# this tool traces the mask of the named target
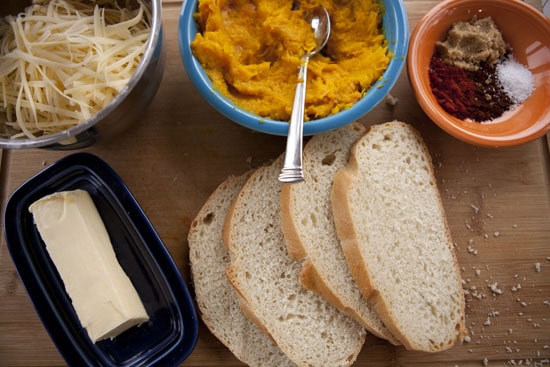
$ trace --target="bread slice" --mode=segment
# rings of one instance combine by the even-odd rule
[[[394,344],[398,343],[381,321],[372,304],[364,299],[347,265],[341,245],[337,236],[332,213],[331,196],[332,183],[337,170],[346,165],[352,144],[367,131],[361,123],[352,123],[336,130],[314,136],[305,146],[303,154],[303,165],[305,180],[301,183],[283,185],[281,197],[281,221],[288,251],[293,258],[301,260],[305,259],[300,277],[302,283],[322,296],[331,304],[353,318],[374,335],[387,339]]]
[[[282,157],[279,157],[273,164],[259,168],[250,178],[235,200],[226,218],[223,237],[229,249],[232,263],[227,272],[230,282],[243,298],[251,311],[263,325],[286,355],[300,366],[348,366],[352,364],[361,350],[365,339],[365,330],[359,324],[330,305],[316,293],[309,290],[300,283],[299,277],[301,263],[292,259],[287,251],[280,223],[280,203],[281,185],[277,178],[282,166]]]
[[[446,349],[462,339],[464,331],[464,298],[458,266],[443,207],[434,176],[431,158],[425,145],[420,136],[411,126],[401,122],[390,122],[372,127],[367,134],[355,143],[347,166],[337,172],[333,186],[332,201],[336,227],[348,265],[364,296],[373,303],[383,322],[405,347],[409,349],[434,352]]]
[[[248,178],[249,174],[237,177],[230,177],[218,186],[203,206],[192,223],[188,237],[191,272],[198,306],[203,321],[208,328],[239,360],[251,366],[296,366],[278,347],[243,314],[239,306],[239,297],[229,283],[224,270],[230,265],[229,255],[221,236],[225,217],[230,205]]]

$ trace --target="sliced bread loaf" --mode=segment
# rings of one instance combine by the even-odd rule
[[[301,273],[301,282],[307,287],[317,292],[333,305],[357,321],[370,332],[395,344],[398,343],[381,321],[374,308],[362,295],[348,268],[334,225],[331,201],[332,183],[337,170],[346,165],[352,144],[366,132],[365,127],[359,123],[352,123],[339,129],[315,136],[306,144],[303,154],[303,165],[305,180],[297,184],[283,185],[281,197],[281,222],[289,254],[299,260],[305,259]]]
[[[225,216],[231,203],[245,183],[249,174],[238,177],[230,177],[219,186],[210,196],[192,223],[188,237],[191,271],[196,297],[197,304],[200,311],[202,320],[212,333],[241,361],[251,366],[295,366],[273,342],[270,338],[246,317],[239,307],[239,297],[229,283],[226,276],[225,271],[230,264],[229,254],[223,242],[221,234]]]
[[[279,157],[273,164],[259,168],[250,178],[235,200],[226,218],[223,237],[229,249],[232,263],[227,272],[230,281],[245,301],[247,306],[266,329],[286,355],[300,366],[348,366],[352,364],[361,350],[365,337],[365,330],[356,322],[333,307],[317,294],[304,287],[299,280],[301,263],[291,258],[287,251],[280,223],[280,200],[281,186],[277,178],[282,166],[282,157]]]
[[[342,244],[348,265],[364,296],[373,303],[383,322],[406,348],[431,352],[446,349],[462,338],[464,331],[464,299],[459,271],[440,196],[436,184],[430,155],[419,134],[409,125],[399,122],[392,122],[371,127],[367,134],[355,143],[347,166],[337,172],[333,185],[332,202],[336,228]]]

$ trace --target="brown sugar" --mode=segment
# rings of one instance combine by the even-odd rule
[[[437,51],[444,62],[467,70],[478,70],[481,63],[494,64],[506,54],[507,46],[500,32],[491,17],[487,17],[480,19],[474,18],[467,22],[455,22],[449,31],[445,40],[436,43]]]

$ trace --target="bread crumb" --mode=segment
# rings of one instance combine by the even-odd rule
[[[473,247],[473,244],[474,240],[472,239],[471,238],[468,242],[467,249],[468,253],[473,254],[475,256],[477,256],[478,252],[478,250]]]
[[[399,100],[398,98],[393,96],[394,95],[388,94],[385,99],[385,102],[388,107],[392,108],[396,106],[398,104]]]
[[[489,286],[491,290],[494,294],[498,294],[499,295],[503,293],[502,289],[498,288],[498,283],[495,282]]]
[[[488,366],[489,364],[488,358],[484,358],[483,361],[483,366]]]
[[[538,261],[536,264],[535,262],[535,270],[536,272],[540,272],[541,270],[541,265]]]

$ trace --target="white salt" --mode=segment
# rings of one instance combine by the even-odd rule
[[[530,96],[534,89],[535,82],[532,73],[524,66],[512,58],[510,58],[505,60],[497,65],[497,76],[502,87],[511,100],[516,104],[521,104]]]

